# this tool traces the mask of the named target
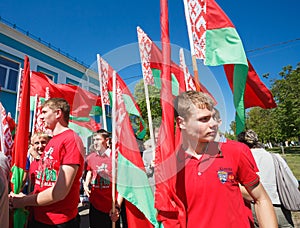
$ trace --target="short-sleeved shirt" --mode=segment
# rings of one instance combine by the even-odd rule
[[[77,208],[79,200],[80,178],[82,175],[84,157],[84,149],[82,141],[78,135],[72,130],[69,129],[57,135],[56,135],[50,140],[45,149],[42,157],[40,160],[36,177],[34,193],[38,193],[43,191],[50,187],[54,186],[58,178],[60,166],[65,165],[78,165],[79,167],[71,188],[67,196],[62,200],[52,204],[45,206],[34,207],[34,218],[39,222],[52,225],[64,223],[76,217],[78,210]]]
[[[256,186],[259,182],[259,178],[254,169],[253,163],[249,159],[245,151],[250,149],[244,144],[232,141],[228,141],[225,143],[220,143],[220,151],[216,142],[209,144],[207,152],[199,159],[193,156],[188,155],[182,150],[179,151],[177,158],[177,167],[179,170],[177,177],[176,190],[177,194],[184,204],[187,212],[187,227],[191,228],[196,227],[204,227],[217,228],[224,227],[237,228],[250,227],[248,217],[245,213],[245,208],[241,192],[240,193],[239,182],[249,188]]]
[[[91,193],[89,199],[90,203],[98,210],[102,212],[107,213],[111,210],[112,206],[112,186],[111,182],[112,166],[112,161],[111,152],[109,148],[105,153],[101,154],[101,155],[96,152],[89,154],[86,159],[87,171],[92,171],[91,188]]]

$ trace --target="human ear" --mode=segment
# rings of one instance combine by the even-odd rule
[[[176,121],[180,129],[185,129],[185,122],[183,117],[179,116],[177,118],[176,116]]]

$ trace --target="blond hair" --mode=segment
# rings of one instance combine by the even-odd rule
[[[211,111],[214,107],[214,102],[212,98],[207,94],[202,92],[194,91],[187,91],[182,93],[176,97],[174,103],[175,113],[175,117],[180,116],[184,118],[188,116],[191,112],[193,106],[200,109],[204,109],[206,108]]]
[[[70,107],[69,103],[64,99],[62,98],[51,98],[45,102],[43,106],[44,107],[48,107],[52,110],[54,111],[59,109],[60,110],[62,111],[64,121],[67,123],[69,123]]]

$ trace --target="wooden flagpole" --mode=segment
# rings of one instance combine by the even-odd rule
[[[35,127],[37,120],[37,116],[35,115],[37,115],[38,99],[38,94],[36,94],[35,97],[35,103],[34,107],[33,118],[32,125],[30,125],[31,127],[32,136],[35,132]]]

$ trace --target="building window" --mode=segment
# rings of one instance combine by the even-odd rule
[[[69,78],[66,78],[66,84],[74,85],[77,86],[82,87],[82,84],[79,82]]]
[[[12,61],[1,56],[0,57],[0,82],[1,88],[16,92],[17,91],[17,87],[20,64],[13,61]]]
[[[52,71],[40,66],[37,66],[37,71],[42,73],[46,75],[47,77],[55,83],[57,83],[58,74]]]

